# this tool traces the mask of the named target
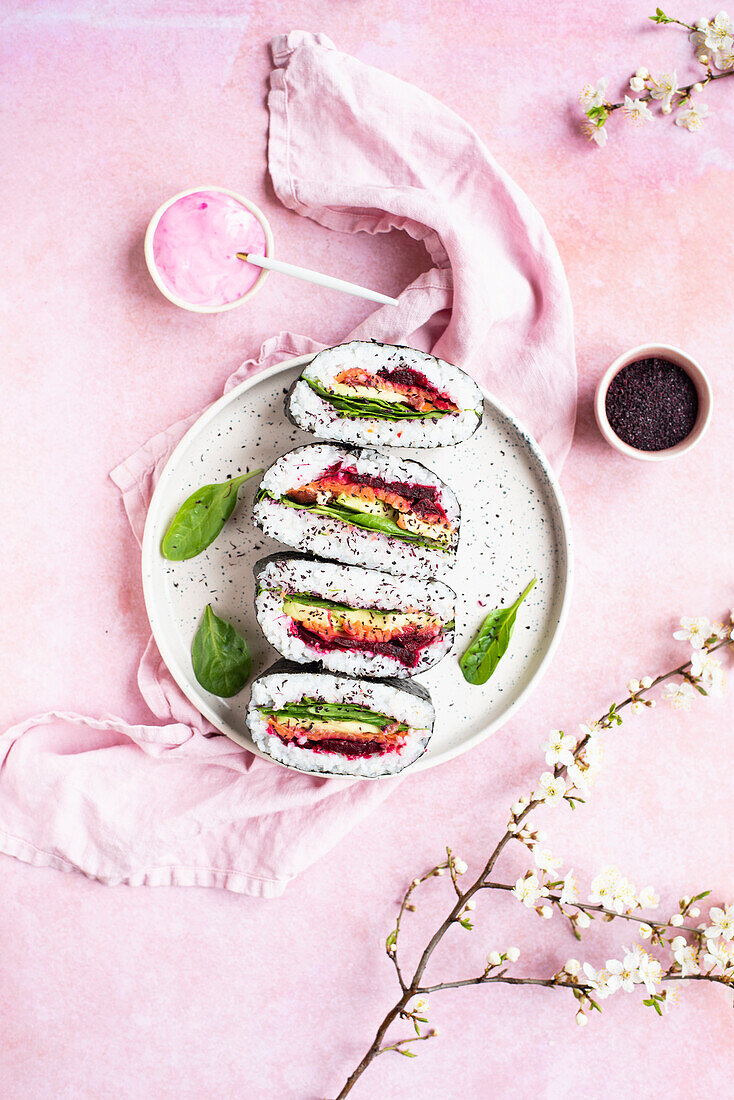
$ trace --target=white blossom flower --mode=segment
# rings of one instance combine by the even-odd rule
[[[625,956],[624,961],[613,960],[607,960],[606,965],[606,969],[610,975],[615,976],[619,979],[620,988],[627,992],[633,992],[638,970],[637,966],[631,961],[633,956]]]
[[[727,941],[734,939],[734,904],[723,909],[716,907],[711,908],[709,912],[709,927],[705,928],[704,935],[709,939],[717,938],[720,936]]]
[[[560,902],[563,904],[574,904],[580,900],[580,890],[578,881],[575,877],[571,869],[563,879],[563,883],[560,895]]]
[[[616,867],[610,866],[605,868],[592,879],[590,886],[589,903],[598,904],[611,908],[617,884],[620,878],[620,873]]]
[[[500,952],[496,950],[489,952],[487,959],[489,966],[499,966],[502,960]]]
[[[556,872],[560,867],[563,860],[559,857],[555,857],[547,847],[536,846],[533,851],[533,856],[536,866],[541,870],[549,872]]]
[[[464,874],[468,870],[468,866],[464,860],[459,858],[454,858],[453,863],[455,872],[458,876]]]
[[[700,973],[700,969],[697,958],[697,953],[695,947],[687,944],[683,937],[676,937],[671,946],[675,960],[680,965],[682,976],[686,977],[692,974],[696,974]],[[675,945],[678,940],[683,940],[682,944]]]
[[[704,35],[704,45],[710,50],[716,52],[722,50],[726,51],[731,47],[734,39],[734,27],[726,12],[720,11],[709,23]]]
[[[652,121],[654,117],[648,107],[646,101],[639,98],[633,99],[625,94],[623,111],[626,117],[635,124],[641,124]]]
[[[695,677],[701,679],[702,686],[713,696],[721,697],[725,694],[726,682],[726,675],[718,659],[705,651],[698,650],[693,653],[691,661],[691,674]]]
[[[619,975],[610,973],[607,969],[603,968],[597,971],[589,963],[584,963],[583,967],[588,983],[596,992],[600,999],[604,999],[618,990],[622,984]]]
[[[574,977],[578,976],[580,969],[580,962],[574,958],[570,958],[565,962],[563,969],[569,976]]]
[[[596,85],[586,84],[582,89],[579,100],[585,112],[593,107],[598,107],[604,105],[606,89],[609,82],[607,78],[603,78],[597,81]]]
[[[582,124],[582,133],[590,140],[594,142],[600,147],[604,147],[608,139],[608,131],[606,125],[597,126],[593,121],[589,120]]]
[[[701,128],[702,120],[708,116],[709,110],[707,104],[697,103],[692,103],[688,108],[680,113],[676,119],[676,125],[683,126],[691,132],[695,132]]]
[[[597,720],[588,720],[584,723],[579,725],[579,729],[583,737],[593,738],[597,734],[601,732],[602,728],[600,724]],[[731,614],[734,616],[734,610]],[[734,618],[732,620],[734,623]]]
[[[549,806],[554,805],[561,801],[567,789],[565,779],[561,776],[555,776],[550,772],[544,772],[540,777],[539,782],[539,786],[533,797],[542,801]]]
[[[648,939],[651,937],[653,930],[652,926],[646,923],[641,923],[638,930],[640,935],[643,939]]]
[[[507,959],[511,962],[515,962],[519,959],[520,955],[520,949],[514,946],[508,949],[506,953]]]
[[[723,940],[716,940],[708,939],[706,946],[706,952],[703,959],[705,968],[710,970],[718,966],[723,972],[734,966],[734,943]]]
[[[640,959],[638,966],[638,973],[640,981],[645,984],[648,993],[654,993],[656,985],[662,981],[663,971],[662,965],[658,960],[646,953]]]
[[[677,72],[673,71],[653,80],[651,91],[652,98],[662,101],[662,107],[671,105],[672,97],[678,91]]]
[[[645,88],[645,80],[642,78],[635,75],[630,80],[629,85],[631,90],[635,92],[642,92]]]
[[[663,697],[674,710],[690,710],[694,695],[694,691],[690,684],[686,682],[682,682],[677,684],[668,684],[664,690]]]
[[[622,876],[613,884],[612,899],[612,906],[619,914],[626,913],[638,907],[638,902],[635,893],[635,886],[628,878]]]
[[[647,950],[640,944],[636,944],[630,949],[625,949],[625,960],[627,965],[638,972],[637,980],[640,981],[639,974],[639,968],[642,959],[648,956]]]
[[[708,60],[709,48],[705,43],[706,34],[708,30],[708,20],[699,20],[696,26],[696,30],[689,34],[689,40],[694,49],[695,55],[699,61],[705,64]]]
[[[574,760],[575,738],[561,730],[552,730],[547,741],[541,746],[545,754],[546,763],[552,766],[557,764],[568,765],[572,764]]]
[[[524,878],[518,879],[512,891],[521,902],[531,909],[543,894],[537,875],[533,873],[528,873]]]
[[[647,886],[638,894],[638,901],[641,908],[648,909],[654,909],[658,907],[660,903],[660,898],[652,886]]]
[[[640,701],[634,701],[630,706],[630,712],[635,715],[642,713],[647,709],[645,703]]]
[[[709,619],[703,616],[696,617],[682,617],[680,620],[680,629],[674,632],[673,637],[677,640],[688,641],[693,649],[701,649],[711,632],[711,625]]]
[[[715,55],[714,64],[719,70],[726,71],[734,68],[734,45],[727,48],[719,50]]]

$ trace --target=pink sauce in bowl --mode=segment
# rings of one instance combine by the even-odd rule
[[[256,206],[240,196],[219,188],[205,188],[182,193],[165,203],[154,216],[146,232],[145,253],[151,275],[161,291],[175,304],[200,312],[219,312],[241,303],[259,288],[265,275],[263,270],[237,258],[236,252],[251,252],[260,256],[272,252],[272,235],[266,219]]]

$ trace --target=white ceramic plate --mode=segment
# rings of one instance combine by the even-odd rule
[[[535,687],[558,642],[570,601],[572,558],[569,518],[557,480],[536,443],[503,407],[486,393],[483,425],[466,444],[433,450],[391,449],[399,456],[415,459],[436,470],[456,491],[462,507],[461,539],[456,565],[442,577],[457,591],[457,637],[454,651],[418,679],[430,690],[436,710],[435,731],[426,754],[412,766],[413,771],[431,767],[473,747],[508,720]],[[142,553],[143,592],[154,637],[166,665],[189,700],[218,730],[257,753],[245,726],[249,689],[226,701],[204,692],[194,677],[190,656],[191,643],[207,602],[247,638],[253,658],[254,676],[279,657],[262,636],[254,612],[253,565],[259,558],[285,547],[268,538],[251,523],[251,506],[260,478],[244,484],[233,516],[213,544],[197,558],[178,563],[167,562],[160,553],[161,539],[182,501],[199,486],[271,464],[279,455],[316,438],[292,426],[283,413],[283,397],[310,356],[296,358],[253,376],[213,404],[187,432],[167,462],[153,496],[146,521]],[[512,603],[534,575],[538,582],[520,610],[510,648],[484,688],[466,684],[457,660],[492,607]]]

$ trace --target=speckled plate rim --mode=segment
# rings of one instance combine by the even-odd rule
[[[188,449],[190,438],[197,434],[227,406],[249,390],[267,380],[312,361],[312,354],[292,358],[255,373],[210,405],[190,427],[179,442],[164,466],[150,501],[143,536],[141,562],[144,601],[154,639],[165,665],[188,700],[217,730],[256,755],[272,761],[251,740],[230,727],[201,696],[190,671],[182,667],[168,643],[163,616],[158,604],[163,604],[155,579],[163,560],[154,531],[160,519],[158,514],[170,483],[176,475],[178,458]],[[396,775],[375,777],[382,780],[395,780],[411,772],[422,771],[446,762],[477,746],[511,719],[538,685],[557,649],[570,609],[574,572],[573,548],[570,519],[564,496],[554,471],[534,438],[502,403],[481,386],[485,400],[513,426],[542,470],[554,497],[560,524],[566,570],[563,579],[563,592],[552,636],[536,669],[515,700],[492,721],[464,742],[433,756],[423,756]]]

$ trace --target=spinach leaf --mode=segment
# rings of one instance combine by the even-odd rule
[[[450,410],[433,410],[421,412],[405,404],[385,401],[375,398],[364,398],[333,393],[313,379],[304,379],[317,395],[330,404],[345,418],[350,417],[369,419],[398,420],[436,418],[447,414]]]
[[[473,685],[483,685],[488,681],[508,647],[512,636],[518,609],[536,583],[534,577],[515,602],[509,608],[497,608],[490,612],[484,621],[478,633],[460,660],[460,666],[465,679]]]
[[[231,697],[243,689],[251,673],[252,661],[246,641],[229,622],[216,616],[208,604],[202,621],[192,643],[192,665],[197,680],[206,691],[221,697]]]
[[[240,486],[246,481],[264,471],[258,469],[221,483],[205,485],[189,496],[180,507],[161,542],[161,551],[164,557],[172,561],[182,561],[196,556],[209,546],[216,538],[234,510]]]
[[[388,535],[429,548],[448,552],[449,548],[434,540],[406,531],[398,526],[395,522],[387,517],[358,512],[333,503],[328,505],[304,505],[284,497],[277,498],[280,504],[308,511],[314,514],[336,519],[362,528],[375,530]]]

